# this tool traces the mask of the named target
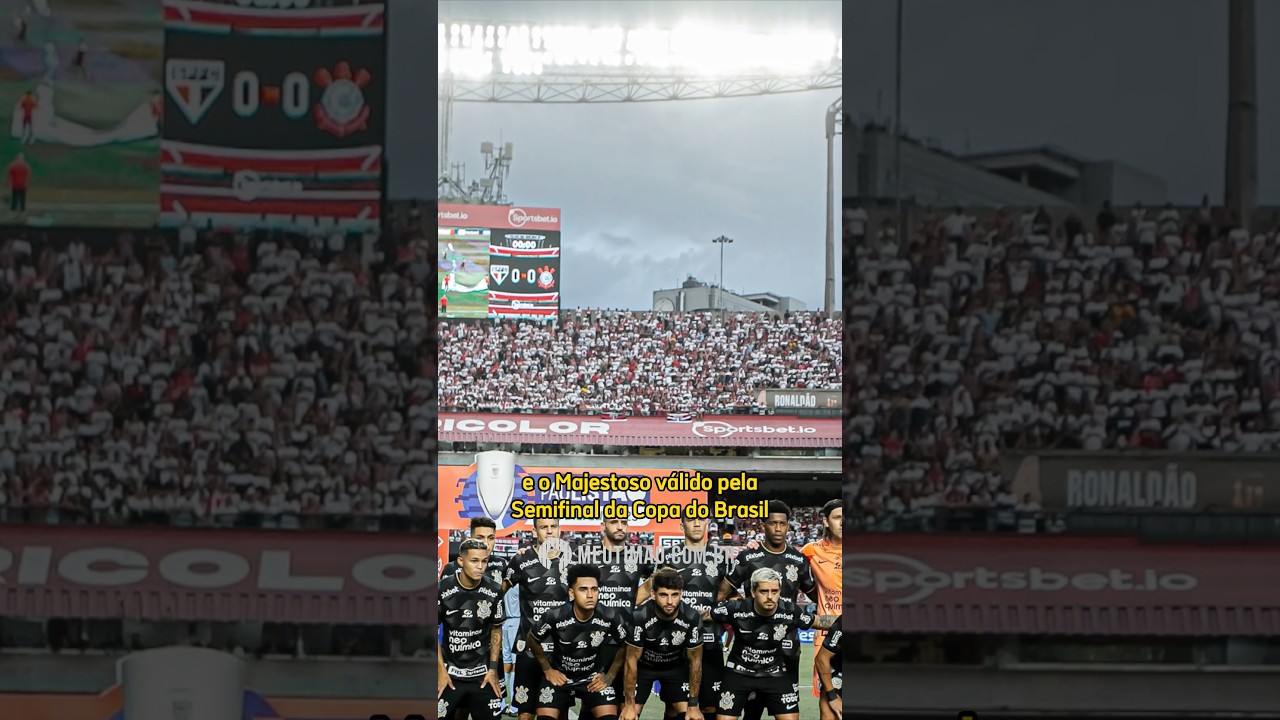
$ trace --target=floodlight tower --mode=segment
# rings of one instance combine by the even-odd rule
[[[834,171],[834,140],[836,135],[842,133],[842,98],[838,98],[827,110],[826,119],[827,161],[826,184],[826,255],[824,291],[824,312],[829,316],[834,313],[835,281],[835,204]]]
[[[1254,0],[1231,0],[1228,6],[1229,17],[1228,116],[1224,205],[1234,213],[1241,228],[1249,229],[1256,201],[1258,160],[1256,61],[1256,10]]]

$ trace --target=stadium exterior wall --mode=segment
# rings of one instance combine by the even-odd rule
[[[377,534],[79,527],[4,527],[0,530],[0,616],[35,617],[125,618],[160,621],[188,620],[419,625],[436,623],[436,602],[424,592],[435,585],[436,569],[421,535],[386,533]]]
[[[263,694],[278,697],[369,698],[411,698],[421,691],[424,676],[435,669],[426,660],[400,661],[361,659],[259,659],[246,657],[246,684]],[[0,654],[0,704],[5,694],[97,694],[117,681],[117,656],[25,654]]]
[[[903,197],[912,199],[913,203],[941,206],[1028,206],[1065,207],[1069,204],[1066,200],[1007,179],[957,158],[922,146],[910,139],[901,142],[902,186]],[[894,176],[894,136],[889,132],[853,128],[856,171],[852,176],[854,184],[853,196],[866,199],[893,197],[896,190]]]
[[[1052,713],[1057,717],[1113,717],[1133,712],[1135,717],[1223,717],[1280,718],[1280,673],[1271,668],[1238,668],[1214,670],[1182,666],[1164,666],[1158,669],[1138,666],[1114,666],[1083,668],[1039,666],[972,668],[949,666],[928,667],[901,665],[846,665],[846,686],[855,689],[846,695],[845,713],[858,717],[883,717],[911,713],[938,713],[937,717],[955,717],[957,707],[973,710],[986,717],[991,710],[1023,718]]]

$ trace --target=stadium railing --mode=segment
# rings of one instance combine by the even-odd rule
[[[165,526],[179,528],[223,528],[293,530],[433,532],[437,523],[434,505],[424,506],[408,515],[392,514],[381,515],[316,513],[237,513],[205,517],[183,512],[148,511],[120,514],[49,507],[0,506],[0,524],[31,525],[78,525]]]
[[[1118,535],[1137,536],[1150,542],[1280,542],[1280,514],[1232,511],[1187,513],[1173,512],[1155,512],[1149,513],[1080,511],[1059,513],[1043,512],[1026,513],[983,507],[949,507],[935,509],[931,516],[907,515],[889,515],[873,523],[866,522],[858,511],[846,507],[846,528],[855,532],[883,532],[1036,533],[1082,535]]]

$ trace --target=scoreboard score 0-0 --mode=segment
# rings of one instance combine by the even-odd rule
[[[438,209],[438,238],[439,242],[438,295],[441,319],[524,318],[556,319],[560,308],[560,209],[473,205],[440,205]]]

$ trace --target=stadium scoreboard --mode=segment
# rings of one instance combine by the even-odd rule
[[[384,174],[386,67],[386,3],[332,0],[322,6],[290,1],[225,3],[194,0],[163,0],[164,42],[164,130],[160,148],[159,225],[173,229],[193,220],[197,225],[312,230],[378,231],[381,226]]]
[[[560,209],[481,205],[441,205],[438,209],[438,299],[441,319],[523,318],[556,319],[560,308],[560,262],[561,248]]]

